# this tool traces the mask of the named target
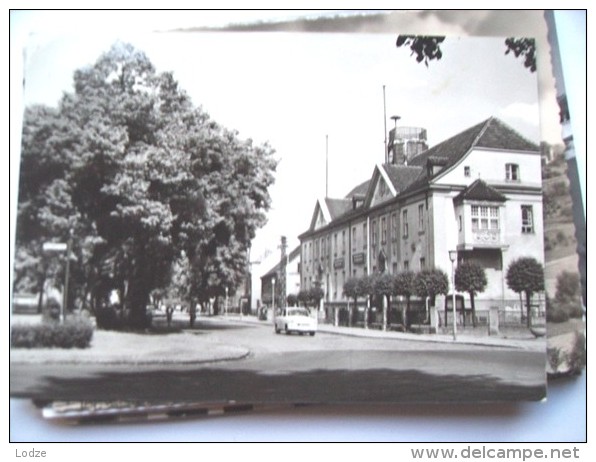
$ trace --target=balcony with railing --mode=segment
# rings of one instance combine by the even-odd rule
[[[500,233],[500,229],[480,229],[478,230],[472,231],[472,239],[474,243],[478,244],[491,245],[501,245]]]

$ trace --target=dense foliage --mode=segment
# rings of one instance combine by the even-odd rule
[[[76,317],[68,318],[62,323],[52,322],[37,324],[15,324],[11,329],[11,347],[16,348],[62,348],[66,349],[75,348],[86,348],[90,346],[93,334],[93,326],[89,320],[78,316]]]
[[[533,294],[544,290],[544,269],[541,263],[532,257],[522,257],[513,261],[509,266],[507,270],[506,277],[507,284],[510,289],[517,293],[521,293],[525,294],[526,302],[526,313],[527,327],[531,327],[531,299]]]
[[[93,65],[77,70],[74,75],[74,93],[65,94],[57,109],[37,106],[25,109],[18,209],[15,290],[40,291],[49,272],[60,278],[62,263],[41,254],[42,242],[74,240],[69,300],[92,308],[106,303],[110,291],[117,290],[125,308],[129,327],[145,327],[147,320],[145,310],[153,290],[166,288],[191,301],[205,301],[238,286],[246,267],[246,252],[257,229],[264,224],[270,203],[268,188],[273,182],[276,163],[269,145],[256,146],[212,120],[201,108],[195,108],[187,94],[179,88],[171,73],[158,74],[145,54],[129,45],[117,43]]]
[[[455,271],[454,280],[455,278],[455,289],[459,292],[469,292],[472,311],[472,321],[475,328],[476,326],[475,295],[484,291],[487,285],[487,278],[484,268],[478,263],[471,261],[464,261],[459,263]]]
[[[444,36],[401,35],[400,35],[399,35],[396,41],[396,47],[406,46],[410,48],[412,55],[415,55],[417,63],[423,62],[428,67],[429,61],[435,60],[439,60],[444,56],[440,46],[445,40]],[[534,39],[509,37],[505,41],[505,54],[513,53],[516,58],[522,57],[524,62],[524,66],[532,72],[536,72],[536,47]]]

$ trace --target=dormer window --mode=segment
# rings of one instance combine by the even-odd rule
[[[427,176],[432,177],[436,175],[441,172],[448,162],[447,158],[438,156],[432,156],[427,159],[426,167],[427,169]]]
[[[464,166],[464,176],[466,177],[470,177],[471,175],[471,171],[469,166]]]
[[[519,169],[519,165],[517,164],[511,163],[507,163],[506,166],[506,180],[509,181],[518,181],[520,180]]]

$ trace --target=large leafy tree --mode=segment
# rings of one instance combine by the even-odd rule
[[[72,234],[82,281],[101,296],[116,288],[128,312],[131,326],[142,327],[145,323],[145,308],[152,290],[169,285],[174,261],[189,269],[187,297],[204,298],[223,293],[227,286],[233,290],[246,269],[246,251],[258,227],[263,225],[270,202],[268,188],[273,182],[276,163],[270,146],[253,146],[252,141],[239,139],[238,134],[217,124],[202,109],[193,107],[190,98],[180,89],[170,73],[158,74],[145,54],[126,44],[116,44],[93,64],[74,73],[74,93],[65,95],[56,110],[40,107],[28,109],[25,118],[22,155],[17,244],[32,261],[41,240],[64,240]]]
[[[506,280],[508,287],[515,292],[525,294],[526,304],[526,317],[527,327],[531,328],[531,299],[533,294],[544,290],[544,270],[543,266],[539,261],[532,257],[520,257],[512,262],[507,269]]]
[[[475,295],[484,291],[487,285],[487,280],[486,273],[483,267],[476,262],[470,261],[464,261],[459,263],[455,271],[455,289],[461,292],[469,292],[472,311],[472,318],[473,326],[476,327]]]

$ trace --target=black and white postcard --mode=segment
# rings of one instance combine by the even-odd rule
[[[470,37],[465,34],[412,34],[408,32],[330,33],[237,27],[233,30],[181,30],[130,36],[33,36],[24,52],[24,105],[12,288],[10,372],[10,396],[60,401],[166,401],[235,404],[468,402],[535,401],[545,399],[547,372],[563,372],[579,360],[562,348],[547,348],[547,326],[554,325],[566,346],[574,329],[584,331],[561,126],[546,131],[536,65],[540,41],[532,37]]]

